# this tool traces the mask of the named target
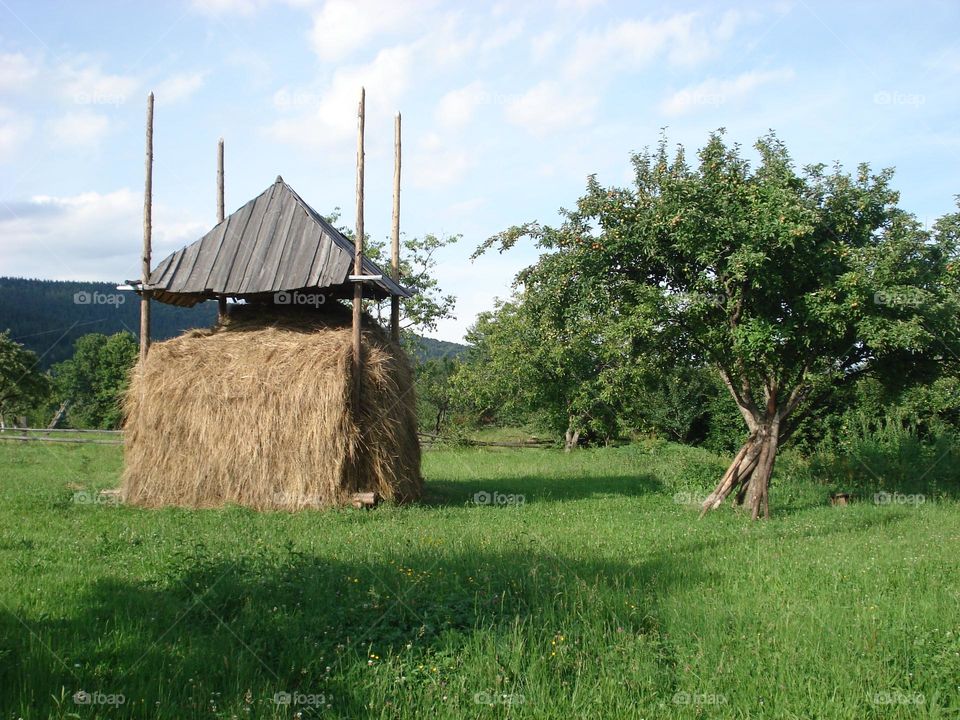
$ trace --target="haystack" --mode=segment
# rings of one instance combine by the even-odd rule
[[[122,491],[125,502],[147,506],[213,507],[233,503],[262,510],[316,508],[348,504],[354,492],[374,492],[387,500],[402,502],[417,499],[422,491],[412,372],[405,354],[369,317],[364,323],[361,409],[355,418],[351,401],[351,325],[348,311],[335,302],[317,310],[279,309],[237,305],[225,323],[209,331],[192,331],[180,337],[153,345],[146,360],[134,370],[126,397],[125,462]]]

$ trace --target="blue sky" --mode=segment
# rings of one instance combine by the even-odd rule
[[[143,184],[143,135],[146,94],[156,92],[154,250],[157,259],[202,235],[215,221],[215,155],[217,138],[225,137],[227,212],[263,191],[279,173],[321,213],[342,207],[344,223],[353,223],[356,104],[360,85],[367,86],[367,231],[379,239],[390,233],[393,113],[404,114],[403,233],[463,234],[463,240],[440,256],[441,286],[458,296],[457,319],[442,323],[435,336],[458,341],[477,314],[508,294],[513,274],[536,257],[531,247],[468,261],[478,243],[509,225],[529,220],[554,221],[560,206],[573,206],[591,172],[605,184],[628,184],[630,153],[656,143],[663,127],[671,141],[698,148],[714,128],[727,127],[729,139],[748,145],[773,128],[798,161],[896,166],[902,206],[927,222],[955,208],[960,154],[960,4],[953,2],[620,3],[585,0],[456,4],[415,0],[211,0],[56,3],[0,0],[0,275],[117,281],[138,276]]]

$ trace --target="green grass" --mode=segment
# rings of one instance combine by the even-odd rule
[[[0,718],[255,718],[296,717],[366,718],[960,718],[960,514],[956,502],[932,496],[923,505],[826,505],[827,487],[810,481],[803,461],[785,455],[770,499],[775,518],[755,525],[728,509],[698,521],[694,502],[724,467],[720,459],[695,449],[654,443],[585,451],[447,449],[427,453],[423,462],[431,497],[419,507],[291,513],[253,513],[244,509],[148,511],[88,501],[97,489],[116,485],[121,460],[117,447],[1,445],[0,461]],[[71,696],[78,691],[125,697],[122,705],[78,705]],[[299,693],[300,705],[276,705],[276,693]]]

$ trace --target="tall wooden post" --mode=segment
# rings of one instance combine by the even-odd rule
[[[356,186],[356,218],[354,276],[362,275],[362,257],[364,237],[364,151],[365,99],[365,89],[361,87],[358,116],[357,163]],[[352,359],[353,371],[353,399],[354,413],[359,415],[360,407],[361,375],[362,369],[361,344],[362,302],[363,287],[361,281],[355,279],[353,306],[353,355]]]
[[[149,283],[151,266],[152,224],[152,185],[154,96],[152,92],[148,95],[146,126],[145,181],[143,223],[142,277],[141,296],[140,348],[140,362],[145,362],[150,343],[150,292],[147,288]]]
[[[401,167],[401,116],[398,111],[395,118],[395,154],[393,200],[392,229],[392,248],[391,263],[393,279],[399,284],[400,278],[400,189]],[[392,296],[391,301],[391,337],[397,343],[400,339],[400,300],[399,296]]]
[[[225,218],[224,175],[224,141],[221,137],[218,142],[217,165],[217,220],[218,224],[223,222]],[[227,315],[227,302],[223,295],[218,298],[218,321],[221,325],[226,319]]]

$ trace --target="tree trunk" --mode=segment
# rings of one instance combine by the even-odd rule
[[[434,432],[438,435],[440,434],[443,422],[446,412],[446,405],[440,405],[436,416]]]
[[[565,452],[569,452],[577,447],[579,441],[580,431],[578,430],[574,430],[573,427],[568,427],[565,434],[565,441],[564,448]]]
[[[758,423],[755,429],[740,450],[714,490],[702,504],[701,517],[710,510],[718,508],[731,493],[735,493],[734,505],[749,507],[752,519],[758,519],[762,512],[764,519],[769,517],[768,495],[770,478],[773,471],[781,432],[780,421],[773,412],[773,420],[765,419]]]

